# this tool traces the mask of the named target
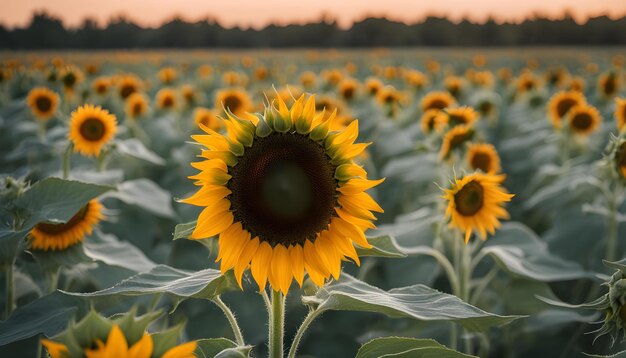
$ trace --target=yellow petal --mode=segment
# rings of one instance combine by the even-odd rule
[[[161,358],[195,358],[194,352],[197,347],[197,343],[194,341],[188,342],[177,346],[170,349],[163,354]]]
[[[253,277],[259,286],[259,290],[264,290],[267,280],[268,273],[273,254],[271,246],[266,242],[262,242],[259,246],[256,254],[252,260],[251,265],[251,272]]]
[[[128,353],[128,358],[150,358],[152,354],[153,348],[153,341],[150,335],[145,332],[141,339],[133,345],[130,349]]]

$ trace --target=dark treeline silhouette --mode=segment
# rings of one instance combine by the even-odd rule
[[[519,23],[497,23],[492,18],[483,23],[476,23],[466,20],[456,23],[441,17],[428,17],[420,23],[407,24],[382,18],[368,18],[355,23],[348,29],[341,29],[335,20],[325,17],[315,23],[281,26],[269,25],[259,30],[235,27],[229,28],[222,27],[218,22],[209,19],[196,22],[186,22],[179,18],[171,20],[156,28],[142,27],[122,16],[114,18],[104,27],[98,27],[94,20],[86,19],[78,28],[66,28],[61,20],[43,12],[36,12],[27,28],[9,29],[0,25],[0,48],[7,49],[110,49],[147,48],[192,48],[215,47],[225,48],[308,47],[372,47],[429,46],[532,46],[555,45],[626,45],[626,16],[614,20],[606,16],[590,18],[585,23],[579,24],[568,14],[557,20],[536,16]]]

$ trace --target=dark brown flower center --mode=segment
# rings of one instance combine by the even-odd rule
[[[138,116],[142,114],[144,110],[144,106],[143,105],[141,102],[135,102],[132,107],[132,112],[133,116]]]
[[[121,86],[120,91],[120,96],[124,99],[128,98],[131,94],[135,93],[137,90],[136,86],[133,84],[125,84]]]
[[[231,191],[230,200],[235,220],[241,222],[243,227],[253,235],[273,246],[280,244],[287,246],[294,244],[303,245],[307,239],[311,241],[315,240],[316,234],[326,229],[335,213],[337,184],[334,175],[335,168],[321,145],[302,135],[276,133],[264,138],[256,138],[252,147],[246,149],[244,154],[231,170],[232,180],[227,184]]]
[[[173,97],[168,95],[169,96],[165,96],[162,101],[162,107],[165,108],[170,108],[174,106],[174,101]]]
[[[603,87],[603,93],[607,95],[610,95],[617,91],[617,86],[616,79],[614,75],[609,75],[604,82]]]
[[[559,118],[563,117],[572,107],[578,103],[579,102],[571,98],[564,98],[557,103],[556,111]]]
[[[37,224],[36,228],[41,231],[45,233],[53,235],[62,233],[66,232],[81,222],[85,217],[88,211],[89,207],[89,202],[73,216],[65,223],[59,224],[43,223]]]
[[[428,103],[427,104],[425,110],[432,109],[436,109],[441,110],[447,107],[448,106],[448,102],[442,99],[437,98],[432,100]]]
[[[578,113],[572,118],[571,123],[573,128],[579,130],[584,130],[582,131],[589,129],[591,126],[593,121],[592,117],[589,113],[583,112],[582,113]]]
[[[52,103],[51,99],[47,96],[38,96],[35,101],[35,104],[38,110],[44,113],[47,113],[52,107]]]
[[[97,118],[88,118],[81,124],[79,129],[81,136],[85,139],[89,141],[98,141],[104,137],[106,130],[105,125],[101,119]]]
[[[342,92],[342,96],[346,99],[348,99],[348,100],[353,98],[355,90],[354,87],[346,87],[348,88],[344,88]]]
[[[69,88],[73,88],[75,84],[77,79],[76,75],[72,72],[69,72],[64,76],[62,80],[64,84],[65,87]]]
[[[493,107],[493,105],[491,102],[487,101],[483,101],[479,104],[478,109],[482,114],[488,114],[492,111]]]
[[[619,173],[625,180],[626,178],[626,142],[623,142],[618,149],[615,154],[615,162]]]
[[[229,95],[224,98],[223,103],[224,108],[229,109],[232,113],[237,113],[243,103],[241,99],[236,95]]]
[[[477,213],[482,208],[484,200],[484,190],[480,183],[475,181],[471,181],[455,194],[454,198],[456,209],[462,216],[471,216]]]
[[[491,156],[487,153],[482,152],[478,152],[473,155],[471,159],[471,163],[470,163],[473,169],[478,169],[486,173],[490,172],[491,166]]]
[[[465,115],[453,114],[449,114],[449,121],[452,127],[453,126],[454,126],[466,124],[470,121],[468,119]]]

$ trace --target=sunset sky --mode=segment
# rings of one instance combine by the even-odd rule
[[[102,25],[112,16],[122,14],[143,25],[154,26],[177,15],[187,20],[196,20],[209,16],[218,19],[223,25],[231,26],[235,25],[261,27],[271,22],[280,24],[318,20],[322,13],[327,13],[338,19],[342,26],[347,26],[353,21],[371,15],[384,15],[390,18],[407,22],[415,22],[430,14],[447,16],[453,19],[465,17],[481,21],[492,15],[498,20],[519,21],[531,14],[538,12],[547,16],[559,17],[565,9],[569,9],[579,21],[600,14],[609,14],[612,18],[626,15],[626,0],[473,0],[440,0],[436,1],[406,0],[365,1],[361,0],[326,0],[304,1],[282,0],[230,0],[226,1],[206,0],[118,0],[96,1],[74,0],[22,0],[18,1],[2,0],[0,4],[0,23],[8,27],[23,26],[29,22],[33,11],[45,9],[52,14],[60,17],[68,24],[72,26],[78,25],[87,16],[97,19]]]

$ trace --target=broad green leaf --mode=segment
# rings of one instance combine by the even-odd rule
[[[67,293],[76,296],[93,297],[113,295],[117,294],[129,296],[136,296],[150,294],[164,293],[169,294],[179,299],[194,298],[198,298],[211,299],[220,294],[226,291],[235,288],[236,284],[230,275],[221,275],[220,271],[212,269],[207,269],[195,272],[191,272],[174,268],[166,265],[159,265],[148,272],[138,274],[127,279],[112,287],[91,293]]]
[[[159,165],[163,165],[166,163],[165,160],[155,153],[146,148],[141,141],[135,138],[132,138],[124,140],[119,140],[115,143],[120,153],[139,159],[143,160]]]
[[[38,223],[45,221],[53,223],[65,223],[91,200],[114,188],[110,186],[93,184],[76,181],[50,177],[42,180],[33,185],[20,197],[16,201],[16,205],[20,208],[27,211],[28,216],[23,226],[23,230],[29,230]]]
[[[146,257],[142,251],[127,241],[120,241],[115,235],[103,233],[96,229],[91,236],[83,242],[83,248],[86,255],[92,259],[103,262],[106,264],[125,268],[137,272],[145,272],[154,268],[156,264]]]
[[[0,322],[0,346],[13,342],[29,338],[42,333],[47,337],[51,337],[59,333],[65,329],[72,318],[86,314],[89,309],[88,303],[83,299],[66,295],[59,292],[55,292],[16,309],[12,314],[7,321]]]
[[[13,263],[18,250],[23,243],[25,238],[28,234],[29,230],[23,230],[19,231],[0,231],[0,265],[4,266]]]
[[[400,248],[397,243],[393,237],[388,235],[382,236],[367,238],[368,242],[374,247],[368,249],[357,247],[356,249],[359,256],[373,256],[391,258],[403,258],[407,256]]]
[[[385,291],[370,285],[344,273],[339,281],[332,282],[318,291],[315,295],[302,297],[303,303],[317,306],[319,310],[364,311],[382,313],[390,317],[409,318],[426,321],[453,321],[461,324],[471,331],[484,330],[492,326],[498,326],[506,324],[522,316],[502,316],[486,312],[462,301],[458,297],[440,292],[423,285],[417,285],[393,289],[389,291]]]
[[[355,358],[403,357],[410,358],[470,358],[474,356],[464,354],[451,349],[444,346],[432,339],[422,339],[399,337],[385,337],[374,339],[362,345]]]
[[[172,207],[172,198],[170,193],[160,187],[155,183],[148,179],[137,179],[124,182],[118,185],[118,191],[112,193],[106,196],[116,198],[130,205],[135,205],[158,216],[166,218],[176,218],[176,214]]]
[[[520,223],[510,222],[503,225],[494,236],[489,238],[486,245],[481,252],[494,258],[499,266],[510,273],[524,277],[544,282],[571,280],[582,278],[594,278],[592,274],[585,271],[578,263],[567,261],[551,254],[548,250],[547,245],[539,239],[531,229]]]
[[[197,340],[197,347],[195,353],[198,358],[211,358],[215,357],[222,352],[229,349],[237,349],[237,344],[229,339],[223,338],[210,338],[208,339],[203,339]]]
[[[173,236],[174,236],[174,240],[179,239],[185,239],[189,238],[195,229],[197,222],[198,221],[191,221],[193,222],[189,222],[176,225],[175,230]]]

